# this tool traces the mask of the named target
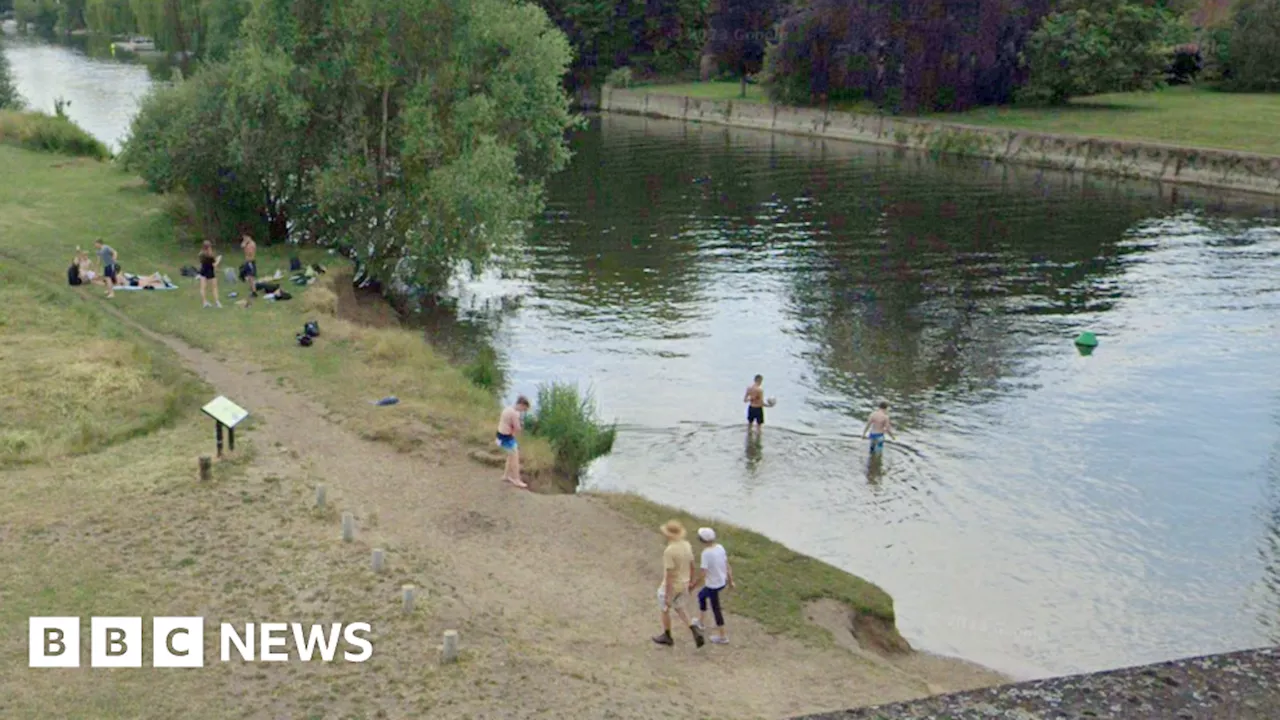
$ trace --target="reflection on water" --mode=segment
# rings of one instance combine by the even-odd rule
[[[489,326],[521,390],[550,379],[590,380],[607,414],[625,423],[614,453],[593,467],[587,487],[632,491],[754,528],[881,584],[896,597],[901,628],[917,644],[1027,676],[1095,669],[1267,643],[1280,593],[1264,579],[1275,559],[1266,487],[1280,482],[1275,467],[1257,471],[1276,433],[1276,310],[1280,308],[1280,232],[1273,210],[1216,196],[972,162],[935,162],[878,148],[626,117],[607,117],[577,138],[575,164],[552,183],[549,210],[528,244],[527,273],[468,286],[458,297],[466,322]],[[901,439],[873,461],[857,432],[877,400],[888,399]],[[759,438],[746,435],[740,392],[758,371],[779,401]],[[1102,342],[1088,358],[1076,352],[1071,339],[1087,328]],[[483,304],[499,297],[520,298],[507,312],[483,312]]]

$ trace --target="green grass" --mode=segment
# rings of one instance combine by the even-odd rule
[[[557,467],[574,477],[593,460],[611,452],[616,436],[616,426],[599,421],[595,400],[590,392],[582,393],[576,385],[561,383],[550,383],[539,386],[535,413],[529,419],[530,434],[547,439],[555,452]]]
[[[1222,92],[1206,86],[1180,86],[1147,93],[1118,93],[1078,99],[1061,108],[1004,107],[982,108],[960,113],[940,113],[928,115],[928,119],[1053,134],[1074,135],[1276,155],[1280,152],[1280,94],[1245,94]],[[647,93],[693,97],[714,100],[739,100],[739,84],[732,82],[696,82],[670,85],[647,85],[636,89]],[[746,102],[768,102],[762,87],[749,84]],[[846,111],[875,112],[866,106],[840,107]]]
[[[737,585],[726,601],[732,612],[754,619],[771,632],[786,634],[816,643],[831,643],[830,634],[806,620],[804,607],[808,602],[826,599],[842,602],[857,612],[892,624],[895,618],[892,599],[885,591],[873,584],[819,560],[798,553],[757,533],[725,523],[697,517],[680,510],[656,504],[632,495],[600,494],[601,499],[620,513],[656,533],[661,525],[673,518],[681,521],[688,530],[696,553],[697,539],[693,536],[699,526],[713,527],[727,550]]]
[[[0,396],[0,468],[82,454],[171,425],[198,397],[202,386],[189,377],[172,354],[156,346],[137,343],[120,324],[73,295],[22,273],[0,258],[0,305],[6,311],[0,318],[0,377],[6,378],[6,392]]]
[[[349,262],[318,250],[301,252],[304,263],[320,262],[329,268],[325,284],[302,289],[287,282],[288,258],[295,250],[259,245],[258,266],[265,277],[281,269],[294,300],[273,303],[260,300],[247,310],[236,306],[226,292],[246,287],[221,285],[223,309],[202,309],[196,280],[179,276],[181,266],[196,264],[199,237],[182,228],[181,203],[150,193],[139,179],[128,176],[108,164],[78,162],[69,164],[50,156],[0,145],[0,230],[0,252],[64,291],[82,297],[101,296],[102,288],[71,289],[65,285],[65,271],[77,246],[89,248],[98,236],[118,251],[123,271],[146,274],[157,271],[167,274],[181,287],[178,291],[118,292],[110,302],[128,316],[161,333],[173,335],[197,347],[265,366],[306,390],[334,410],[354,419],[368,438],[385,441],[406,452],[422,446],[435,437],[458,439],[475,447],[490,448],[500,406],[491,392],[477,385],[414,332],[393,328],[365,328],[332,316],[336,306],[334,277],[350,271]],[[523,468],[533,475],[553,471],[554,457],[548,442],[533,437],[521,445]],[[299,348],[294,337],[309,319],[318,319],[323,334],[311,348]],[[225,268],[239,265],[240,249],[220,243]],[[376,408],[370,403],[389,394],[402,399],[396,409]]]
[[[0,142],[33,150],[71,156],[85,157],[98,160],[110,160],[111,154],[105,145],[68,119],[30,111],[0,111]]]
[[[1280,94],[1240,94],[1217,91],[1211,88],[1182,86],[1152,92],[1103,95],[1077,100],[1062,108],[985,108],[954,115],[936,115],[932,118],[971,124],[1058,134],[1069,134],[1280,155]]]

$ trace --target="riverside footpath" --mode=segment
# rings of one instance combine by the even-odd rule
[[[835,140],[860,142],[940,155],[956,155],[1065,171],[1094,173],[1136,179],[1280,196],[1280,156],[1099,138],[1077,135],[1058,135],[913,118],[766,104],[757,102],[707,99],[606,87],[602,90],[598,106],[602,111],[763,130]]]
[[[805,716],[794,720],[1007,720],[1272,720],[1280,717],[1280,647],[1205,656],[1118,670],[1048,679],[938,696],[907,702]]]

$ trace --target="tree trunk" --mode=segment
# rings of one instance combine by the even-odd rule
[[[178,49],[180,60],[179,66],[184,78],[189,77],[188,42],[184,30],[181,17],[181,7],[178,0],[170,0],[166,5],[168,10],[172,15],[173,26],[179,47]]]
[[[378,165],[378,190],[380,195],[384,179],[387,157],[387,142],[388,126],[390,82],[383,87],[382,100],[382,120],[380,136],[380,141]]]

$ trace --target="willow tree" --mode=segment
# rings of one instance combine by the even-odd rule
[[[258,0],[247,18],[220,85],[205,80],[209,93],[224,93],[216,123],[208,143],[185,151],[206,158],[200,166],[218,168],[214,190],[175,174],[153,184],[159,189],[181,187],[192,193],[224,193],[257,198],[255,221],[265,223],[270,240],[288,239],[350,249],[371,277],[438,291],[465,260],[475,269],[509,245],[542,202],[543,180],[568,162],[565,131],[575,123],[561,81],[571,57],[567,41],[539,7],[502,0]],[[192,113],[181,113],[192,133],[147,116],[174,104],[152,99],[144,107],[125,155],[147,177],[146,167],[172,167],[154,157],[215,119]]]

